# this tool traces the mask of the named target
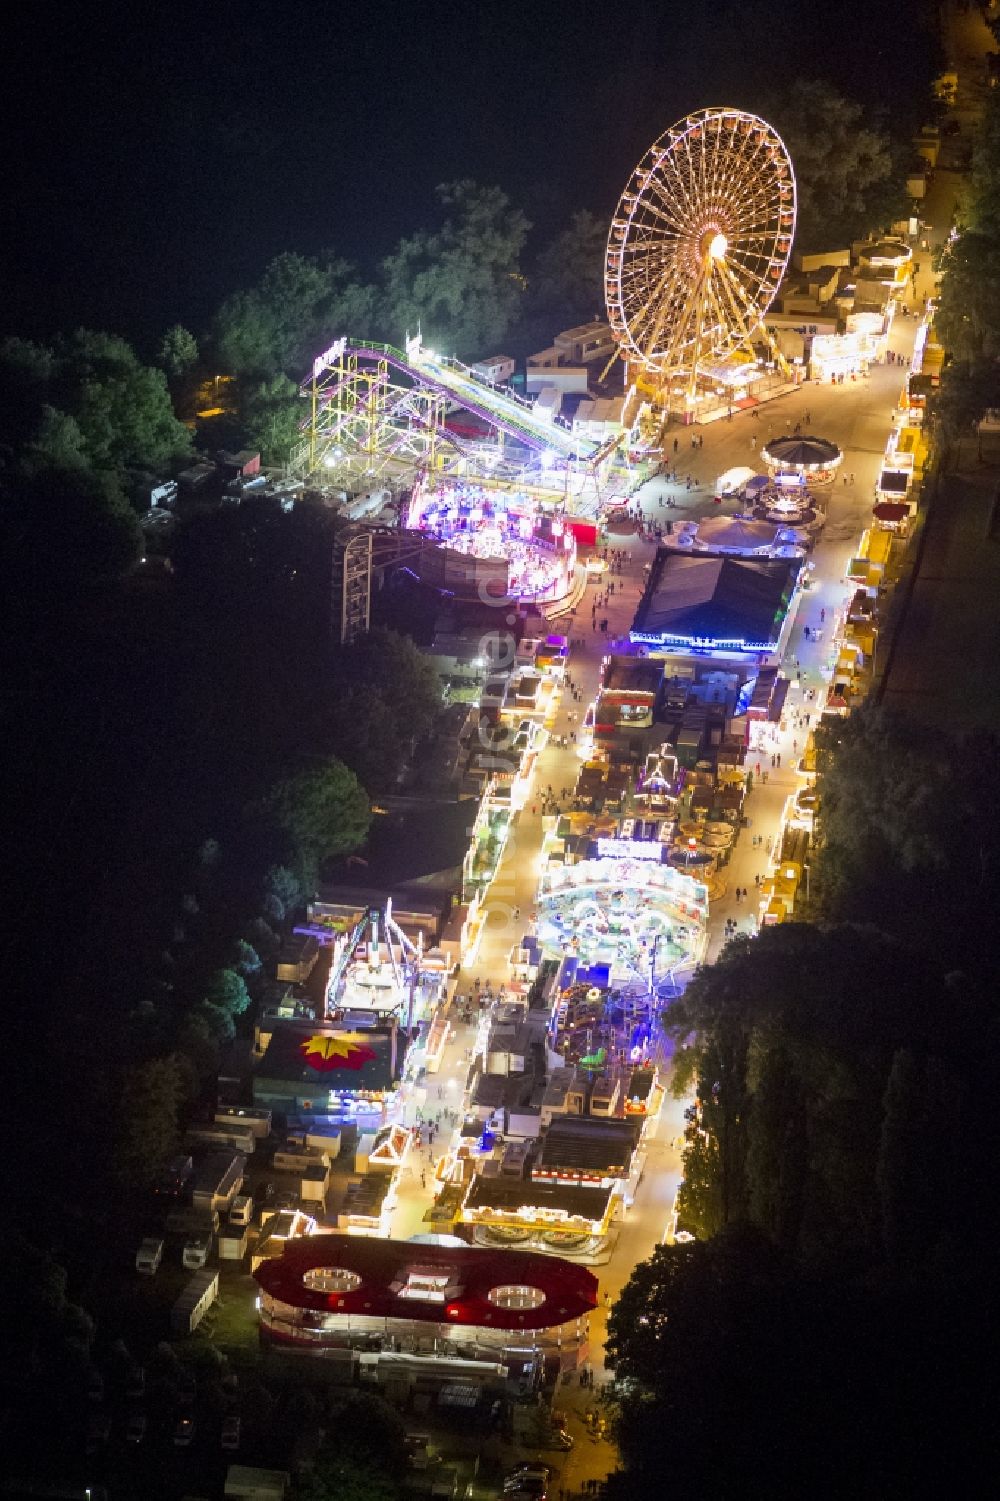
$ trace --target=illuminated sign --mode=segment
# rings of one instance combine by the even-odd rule
[[[600,858],[622,858],[660,862],[662,853],[662,846],[657,841],[640,841],[617,838],[603,837],[597,840],[598,854]]]
[[[314,359],[313,370],[313,378],[317,378],[324,369],[332,366],[343,357],[346,346],[346,338],[342,337],[338,340],[326,351]]]

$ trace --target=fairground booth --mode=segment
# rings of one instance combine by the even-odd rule
[[[260,1288],[260,1336],[265,1344],[316,1352],[337,1378],[441,1393],[458,1382],[471,1389],[471,1407],[484,1395],[528,1393],[540,1384],[547,1368],[574,1367],[588,1356],[589,1316],[598,1305],[598,1281],[592,1272],[561,1257],[514,1250],[471,1247],[450,1236],[425,1235],[406,1242],[364,1239],[342,1235],[315,1235],[285,1242],[280,1256],[263,1262],[254,1273]]]
[[[382,1123],[395,1098],[403,1072],[407,1038],[394,1019],[371,1027],[348,1029],[310,1020],[280,1021],[274,1027],[253,1077],[253,1103],[287,1115],[339,1115],[369,1127]]]
[[[804,567],[802,557],[749,557],[708,552],[688,553],[662,547],[658,550],[630,632],[630,640],[653,654],[686,659],[693,665],[716,666],[723,660],[746,674],[763,658],[779,653],[791,620]]]

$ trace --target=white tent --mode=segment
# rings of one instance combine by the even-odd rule
[[[745,466],[738,466],[728,470],[720,476],[716,483],[716,493],[724,495],[732,493],[739,490],[755,477],[755,472],[752,468]]]
[[[777,527],[769,522],[744,520],[719,515],[702,521],[697,527],[696,544],[701,548],[724,552],[736,552],[742,554],[763,552],[771,548],[775,541]]]

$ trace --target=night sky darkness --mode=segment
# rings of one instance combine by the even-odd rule
[[[374,264],[405,233],[434,219],[433,184],[463,175],[500,184],[526,209],[540,236],[558,229],[575,206],[608,214],[634,162],[653,138],[686,110],[716,103],[764,109],[769,92],[794,75],[824,76],[860,97],[888,104],[907,97],[905,34],[913,35],[913,11],[892,0],[847,0],[836,8],[792,0],[714,6],[677,0],[496,0],[384,0],[381,5],[334,0],[128,5],[113,1],[74,9],[21,7],[5,26],[2,94],[4,235],[0,251],[0,330],[40,335],[81,324],[122,332],[148,352],[164,328],[178,319],[200,332],[223,295],[256,279],[268,258],[280,251],[334,248],[364,266]]]

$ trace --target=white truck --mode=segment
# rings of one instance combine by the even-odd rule
[[[135,1257],[135,1265],[136,1271],[149,1276],[155,1275],[161,1263],[164,1250],[164,1240],[157,1237],[148,1237],[143,1239]]]

